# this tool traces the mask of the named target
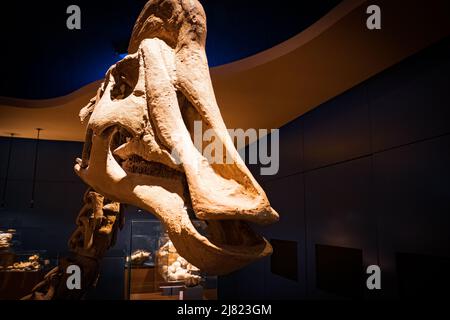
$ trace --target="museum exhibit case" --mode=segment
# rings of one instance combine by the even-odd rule
[[[51,268],[57,264],[56,259],[51,259],[48,255],[46,250],[39,249],[33,250],[24,250],[21,245],[21,233],[27,230],[6,229],[0,231],[0,299],[20,299],[29,293],[37,283],[39,283],[43,277]]]
[[[0,61],[4,76],[0,80],[0,300],[170,300],[169,304],[195,305],[195,299],[208,306],[231,300],[376,300],[399,298],[448,297],[450,257],[450,188],[449,84],[450,64],[450,2],[446,0],[417,1],[315,0],[289,2],[222,0],[57,1],[44,0],[26,5],[11,2],[11,9],[0,11],[0,32],[4,45]]]
[[[161,222],[154,220],[132,220],[130,226],[130,247],[128,252],[126,274],[125,278],[128,297],[131,300],[185,300],[189,299],[204,300],[217,299],[217,277],[204,274],[201,270],[191,264],[177,252]],[[196,228],[201,230],[202,221],[194,221]]]

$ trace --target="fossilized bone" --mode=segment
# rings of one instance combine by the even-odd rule
[[[272,209],[264,192],[246,167],[235,148],[223,121],[214,95],[205,52],[206,28],[206,16],[198,0],[151,0],[145,6],[135,24],[129,46],[129,55],[110,68],[97,95],[80,113],[82,121],[88,121],[85,145],[82,156],[75,166],[75,170],[82,180],[98,192],[117,202],[131,204],[152,213],[164,224],[175,247],[185,259],[205,272],[218,275],[228,273],[272,252],[270,244],[262,237],[253,232],[247,223],[269,224],[278,220],[278,214]],[[193,142],[193,121],[202,121],[202,128],[212,130],[220,141],[227,156],[231,157],[231,163],[210,163]],[[208,226],[208,236],[201,235],[192,224],[191,217],[206,221]]]
[[[31,293],[22,299],[26,300],[78,299],[83,297],[95,284],[99,276],[99,272],[100,262],[108,249],[114,245],[118,230],[122,228],[124,223],[122,211],[119,203],[109,201],[99,194],[88,188],[84,196],[84,205],[81,210],[77,219],[77,228],[70,238],[68,245],[71,252],[70,256],[60,259],[58,266],[48,272],[42,281],[33,288]],[[81,288],[77,290],[70,290],[66,284],[68,276],[67,269],[71,265],[77,265],[81,271]]]
[[[49,273],[27,298],[36,299],[79,297],[84,292],[66,291],[63,270],[71,263],[83,266],[84,287],[93,285],[98,275],[98,261],[113,243],[118,226],[119,203],[131,204],[154,214],[164,225],[172,242],[180,255],[204,272],[217,275],[226,274],[273,252],[270,244],[250,228],[248,222],[267,224],[278,221],[278,214],[272,209],[264,192],[246,167],[235,148],[222,119],[214,94],[205,53],[206,19],[202,6],[197,0],[151,0],[145,6],[135,24],[129,46],[129,55],[109,69],[97,94],[80,112],[81,121],[88,122],[82,158],[78,159],[74,169],[81,179],[95,190],[85,194],[85,204],[77,219],[77,229],[68,242],[75,257],[62,260],[59,266]],[[201,121],[203,130],[212,130],[224,149],[224,161],[210,162],[201,152],[202,147],[194,143],[194,121]],[[209,228],[206,236],[200,234],[193,225],[191,218],[204,220]],[[116,202],[106,203],[102,195]]]

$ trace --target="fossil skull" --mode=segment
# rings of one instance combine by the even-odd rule
[[[205,52],[206,28],[206,16],[198,0],[151,0],[145,6],[134,27],[127,56],[109,69],[96,97],[79,113],[83,121],[88,121],[85,143],[82,158],[77,160],[75,171],[84,181],[98,192],[115,201],[131,204],[152,213],[164,224],[173,243],[180,255],[205,272],[218,275],[228,273],[272,252],[270,243],[250,229],[248,223],[269,224],[278,220],[278,214],[272,209],[264,192],[246,167],[235,148],[222,119],[214,94]],[[204,130],[212,130],[231,160],[213,164],[203,156],[201,151],[193,142],[193,121],[201,121]],[[193,218],[206,221],[207,233],[202,235],[191,222]]]

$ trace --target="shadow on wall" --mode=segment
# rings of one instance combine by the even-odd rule
[[[265,190],[272,205],[280,213],[280,222],[259,230],[276,244],[281,240],[295,243],[290,249],[254,264],[219,280],[220,298],[323,299],[418,297],[444,296],[450,281],[446,273],[450,265],[450,187],[450,93],[450,38],[444,40],[370,79],[280,128],[280,170],[276,176],[260,176],[258,165],[248,165]],[[365,282],[368,276],[365,272],[368,265],[379,265],[381,269],[381,290],[367,290]],[[283,264],[290,265],[283,268],[291,271],[297,264],[297,280],[290,275],[292,271],[280,275],[279,266]]]

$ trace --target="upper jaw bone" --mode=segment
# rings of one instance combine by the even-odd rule
[[[178,101],[177,94],[165,61],[170,61],[174,59],[164,56],[174,54],[163,40],[155,39],[147,39],[141,42],[140,50],[145,66],[145,80],[149,103],[150,116],[155,124],[154,129],[164,144],[170,149],[175,151],[179,158],[187,178],[193,208],[197,216],[202,219],[241,219],[263,224],[278,221],[278,215],[270,206],[265,194],[243,163],[234,147],[228,143],[229,137],[223,134],[222,128],[211,128],[218,132],[217,137],[222,137],[224,143],[225,151],[233,156],[233,163],[217,164],[212,166],[194,145],[189,132],[184,124]],[[222,119],[214,119],[221,115],[210,111],[209,105],[203,106],[200,115],[210,123],[220,123]],[[187,97],[196,101],[195,97]]]
[[[136,155],[147,161],[152,162],[157,162],[165,165],[173,169],[180,171],[182,170],[180,166],[172,156],[167,151],[160,148],[156,143],[154,139],[149,141],[148,137],[152,138],[152,135],[147,135],[141,140],[137,138],[134,138],[122,145],[113,150],[113,154],[119,157],[123,160],[125,160],[135,155]]]

